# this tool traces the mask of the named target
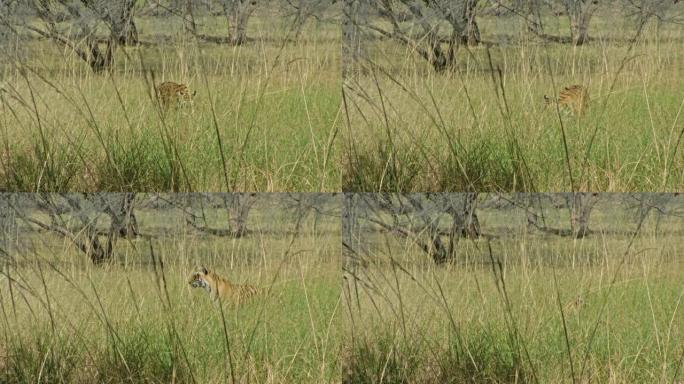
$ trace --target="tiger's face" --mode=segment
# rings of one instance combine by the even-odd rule
[[[201,270],[192,274],[189,280],[189,284],[194,288],[200,288],[209,289],[209,284],[206,279],[207,274],[208,276],[208,272],[204,266]]]
[[[189,89],[185,86],[181,87],[179,87],[176,91],[176,97],[180,100],[186,102],[192,102],[193,98],[196,94],[196,90],[191,93]]]

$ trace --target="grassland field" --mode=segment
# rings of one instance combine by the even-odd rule
[[[261,9],[250,20],[247,33],[249,40],[241,47],[198,41],[184,33],[181,18],[142,16],[136,19],[142,45],[116,48],[112,71],[96,74],[71,51],[44,39],[30,38],[13,47],[0,70],[0,84],[3,90],[0,100],[0,189],[16,191],[332,191],[341,189],[334,144],[340,125],[339,33],[334,9],[325,21],[310,20],[298,29],[286,18],[272,10]],[[196,94],[192,108],[173,109],[162,117],[153,87],[165,80],[187,84]],[[197,16],[198,33],[217,37],[227,35],[225,17]]]
[[[617,10],[603,10],[593,18],[590,27],[591,42],[581,46],[543,41],[527,33],[518,17],[478,16],[483,44],[473,47],[459,47],[454,68],[438,72],[409,47],[372,33],[362,41],[365,56],[344,80],[349,124],[343,135],[341,147],[344,154],[343,189],[347,191],[505,191],[556,192],[575,190],[608,191],[678,191],[684,187],[684,157],[681,152],[682,123],[681,114],[684,103],[684,82],[680,70],[684,66],[683,29],[674,23],[648,22],[637,35],[637,26]],[[589,89],[590,102],[585,114],[580,117],[544,104],[544,95],[555,96],[564,86],[580,83]],[[569,28],[566,17],[546,15],[543,20],[547,35],[567,36]]]
[[[684,297],[684,260],[681,254],[683,235],[680,217],[648,218],[630,244],[638,223],[631,214],[609,202],[596,208],[592,235],[579,240],[525,230],[525,214],[517,210],[482,209],[479,214],[483,233],[497,236],[488,240],[461,240],[458,245],[457,262],[446,267],[436,266],[424,252],[410,241],[376,231],[364,230],[359,235],[360,249],[366,249],[362,261],[346,273],[343,293],[345,300],[344,383],[676,383],[682,381],[684,358],[684,318],[681,314],[681,304]],[[552,224],[567,220],[567,214],[550,208],[548,219]],[[490,257],[487,242],[491,244],[492,252]]]
[[[96,267],[70,243],[53,235],[27,232],[24,224],[20,225],[8,259],[4,258],[0,292],[2,319],[0,323],[0,383],[116,383],[121,382],[174,383],[325,383],[339,381],[339,360],[341,329],[339,323],[340,301],[339,234],[337,221],[334,217],[311,216],[303,221],[297,236],[294,231],[294,220],[278,205],[268,201],[254,208],[249,220],[250,234],[239,239],[202,235],[188,230],[179,212],[148,209],[138,211],[138,224],[145,235],[137,239],[118,241],[115,261]],[[202,265],[237,284],[251,284],[271,291],[238,306],[227,302],[223,307],[214,304],[203,289],[192,289],[188,283],[189,275]],[[222,212],[207,210],[210,222],[217,224]],[[153,264],[150,245],[157,261]]]

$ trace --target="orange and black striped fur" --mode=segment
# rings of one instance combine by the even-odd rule
[[[557,103],[559,107],[567,110],[577,116],[583,115],[588,106],[589,100],[589,94],[587,88],[581,85],[570,85],[561,90],[557,99],[544,95],[545,105],[549,105]]]
[[[192,101],[197,91],[190,92],[189,88],[185,84],[181,84],[173,82],[163,82],[157,86],[157,92],[160,103],[163,109],[166,109],[173,104],[178,107],[187,104],[192,104]]]
[[[209,294],[212,300],[216,301],[223,300],[227,300],[239,304],[256,295],[263,293],[259,288],[249,285],[240,285],[234,284],[226,279],[221,277],[215,273],[207,270],[205,267],[201,267],[200,270],[192,274],[188,283],[194,288],[204,288]]]

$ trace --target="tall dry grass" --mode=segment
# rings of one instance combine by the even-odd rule
[[[300,28],[273,10],[263,10],[250,20],[247,43],[236,47],[206,42],[182,34],[181,19],[142,16],[136,20],[143,44],[137,47],[120,47],[115,52],[115,62],[111,72],[96,75],[73,53],[47,41],[23,35],[9,53],[12,59],[1,68],[0,131],[0,188],[5,190],[96,191],[144,190],[149,191],[331,191],[339,189],[340,178],[335,162],[334,142],[339,124],[339,38],[333,9],[325,21],[310,20]],[[153,87],[163,81],[185,83],[198,92],[193,107],[162,114]],[[205,16],[197,19],[200,33],[215,36],[226,34],[225,18]]]
[[[333,382],[339,380],[338,357],[341,338],[338,316],[340,304],[338,240],[337,222],[333,217],[311,216],[298,223],[276,204],[268,202],[256,208],[249,222],[252,233],[239,239],[209,236],[189,231],[178,212],[151,209],[139,211],[138,218],[143,238],[117,242],[116,260],[96,267],[69,243],[53,235],[35,234],[20,225],[2,261],[0,284],[0,383],[97,383],[104,382],[249,383]],[[189,275],[201,264],[236,283],[248,283],[264,288],[267,292],[242,305],[215,305],[204,290],[188,286]],[[207,209],[212,225],[218,225],[223,215]]]
[[[680,75],[682,31],[677,24],[652,22],[638,27],[616,9],[596,15],[591,24],[592,41],[581,47],[546,42],[529,36],[517,18],[485,16],[479,18],[484,44],[477,47],[460,47],[454,69],[437,73],[409,47],[388,39],[369,38],[364,41],[365,54],[357,64],[358,70],[344,80],[344,100],[348,120],[341,146],[344,154],[343,189],[350,191],[459,191],[467,190],[548,191],[590,190],[597,191],[676,191],[684,187],[684,165],[681,154],[682,130],[681,115],[684,105],[684,84]],[[591,103],[586,115],[577,117],[544,105],[544,95],[557,95],[560,89],[571,84],[583,84],[589,88]],[[567,35],[566,18],[549,16],[544,19],[547,34]]]
[[[583,383],[592,382],[625,383],[641,382],[668,383],[682,381],[684,358],[684,322],[680,312],[684,298],[681,217],[676,215],[658,218],[654,214],[641,222],[614,201],[596,209],[592,235],[579,240],[526,230],[524,212],[514,209],[480,209],[480,220],[485,236],[479,240],[460,240],[457,261],[449,266],[435,266],[427,255],[409,240],[399,239],[368,226],[354,236],[358,244],[347,263],[343,293],[345,300],[345,349],[344,382],[355,383]],[[549,226],[567,218],[567,214],[548,208]]]

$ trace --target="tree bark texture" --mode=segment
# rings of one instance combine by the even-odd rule
[[[565,0],[565,6],[570,22],[570,32],[572,44],[576,46],[582,45],[589,41],[589,27],[590,21],[598,6],[598,0]]]

